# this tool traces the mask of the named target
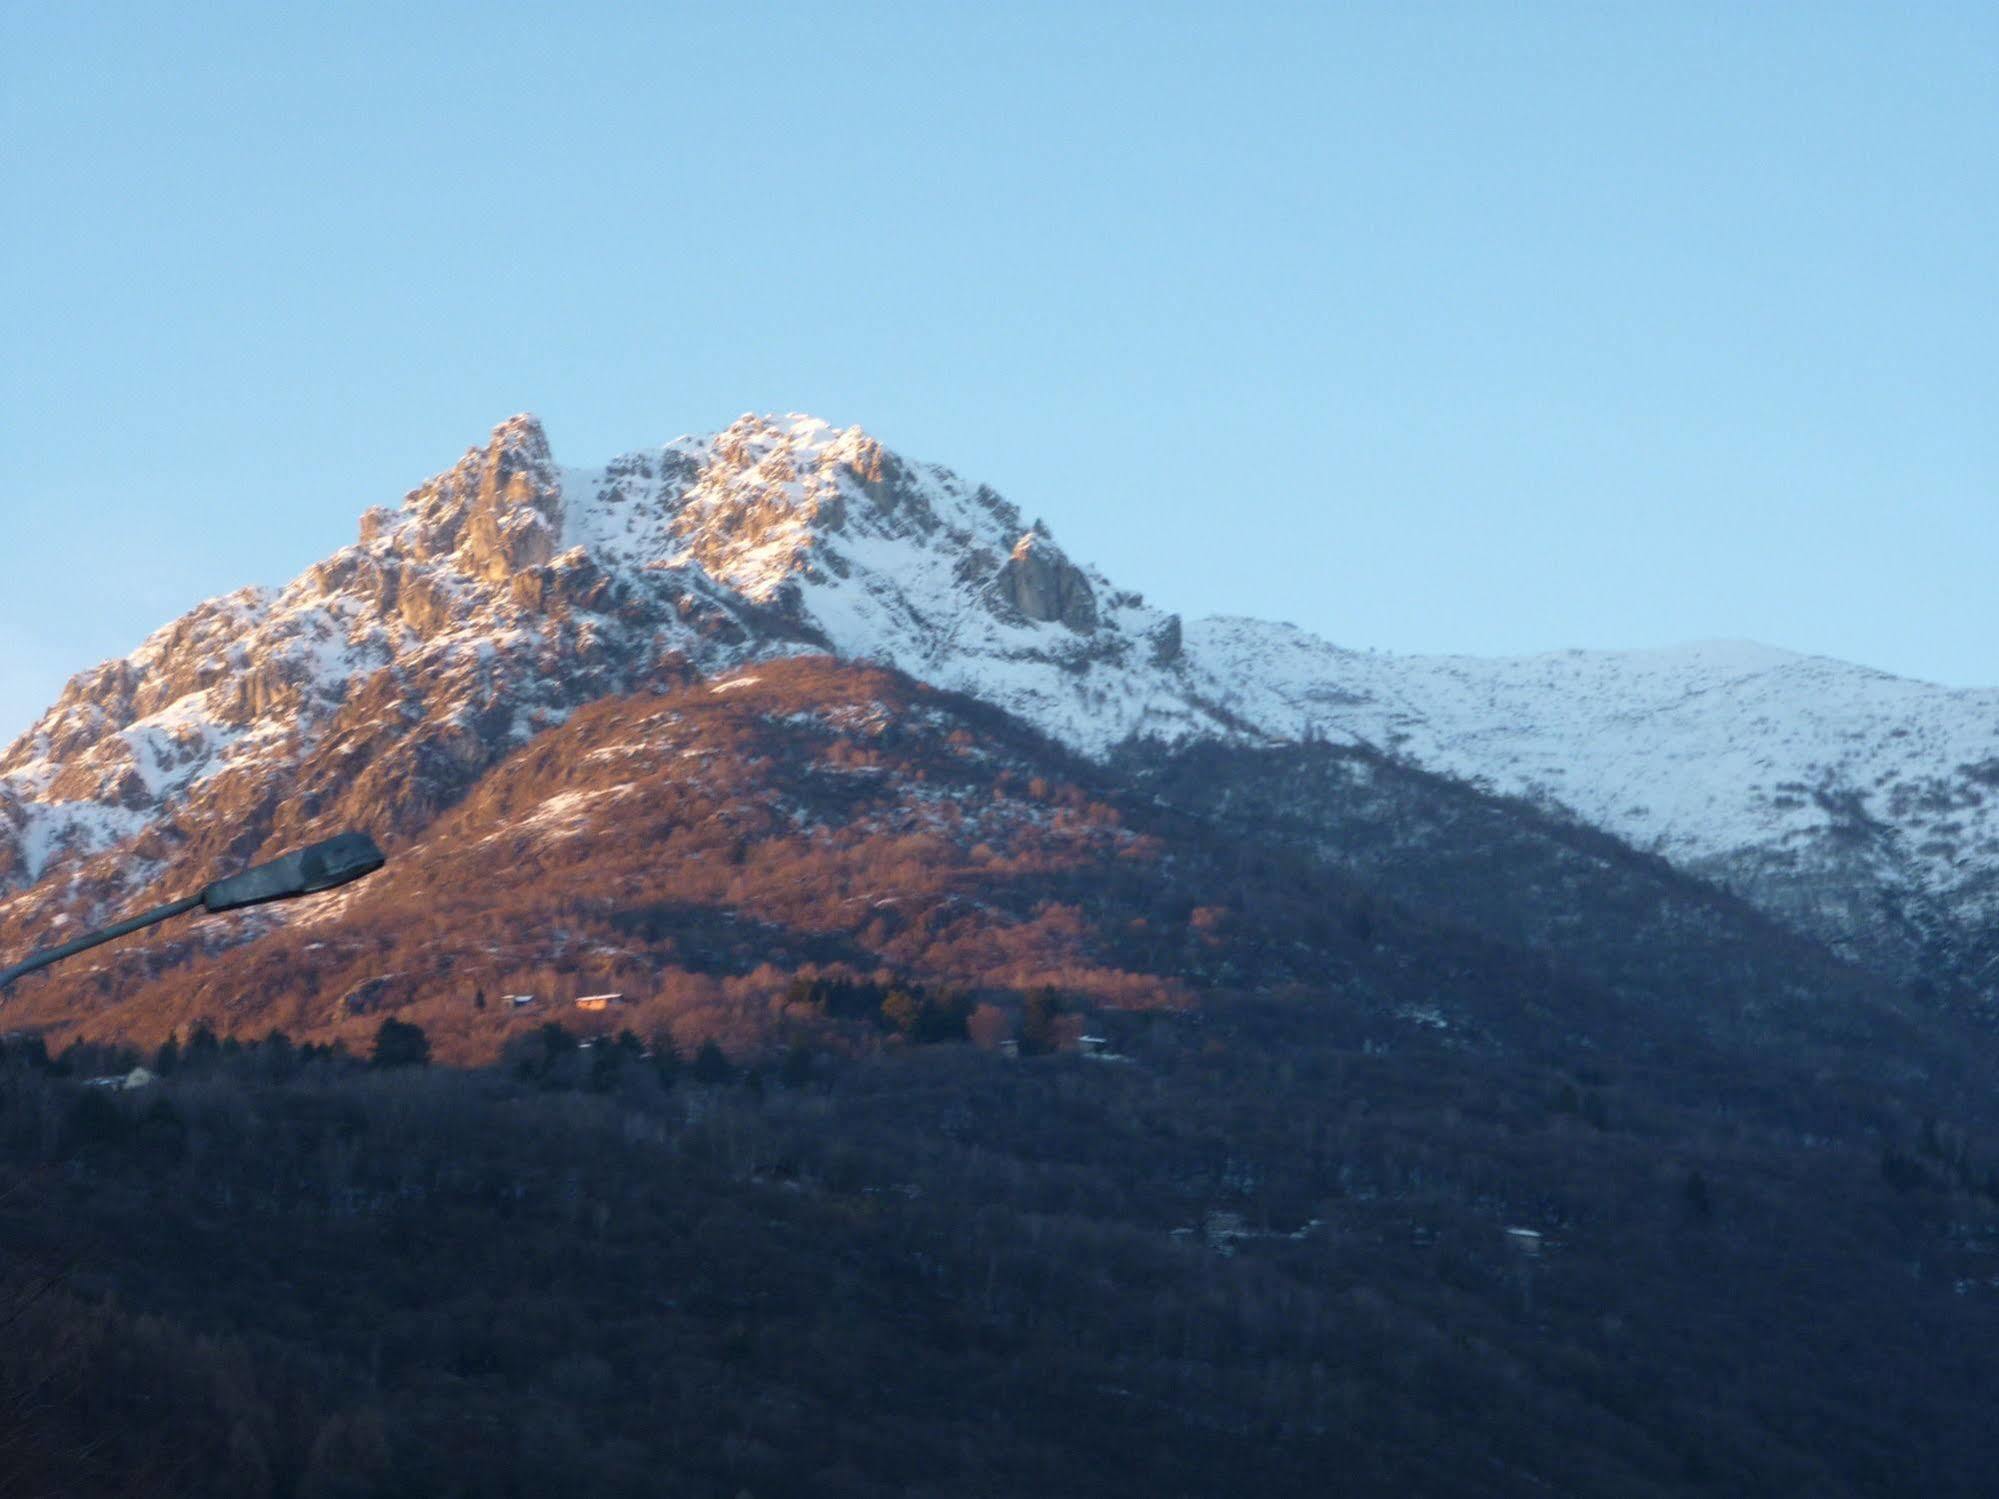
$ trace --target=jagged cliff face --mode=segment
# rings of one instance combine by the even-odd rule
[[[1959,693],[1762,647],[1708,646],[1642,653],[1576,652],[1517,661],[1398,657],[1340,650],[1288,626],[1222,618],[1188,626],[1065,555],[1049,532],[987,488],[897,456],[865,433],[799,417],[744,417],[721,433],[631,453],[595,470],[559,467],[535,419],[518,416],[400,504],[364,515],[358,540],[280,590],[247,590],[203,604],[125,658],[84,673],[0,760],[0,937],[17,944],[186,883],[190,875],[347,822],[412,839],[509,751],[590,701],[787,655],[821,653],[880,662],[1000,706],[1085,754],[1100,755],[1135,736],[1268,743],[1311,737],[1360,742],[1568,813],[1736,890],[1854,956],[1909,975],[1931,968],[1974,983],[1998,982],[1999,692]]]

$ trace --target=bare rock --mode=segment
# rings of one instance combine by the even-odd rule
[[[1095,630],[1098,620],[1097,602],[1086,576],[1038,529],[1024,533],[996,578],[1000,599],[1031,621],[1062,624],[1081,633]]]

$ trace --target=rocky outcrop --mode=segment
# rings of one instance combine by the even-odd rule
[[[26,817],[18,797],[0,785],[0,892],[25,882],[28,878],[27,855],[22,841]]]
[[[585,552],[573,551],[542,565],[522,569],[509,579],[510,594],[523,608],[539,614],[561,609],[577,609],[600,613],[613,609],[619,600],[615,582]]]
[[[1001,601],[1029,620],[1041,623],[1058,623],[1078,632],[1094,631],[1098,622],[1097,602],[1086,575],[1065,556],[1044,533],[1037,529],[1023,533],[998,575],[995,588]]]
[[[497,583],[524,569],[547,564],[559,550],[563,524],[563,502],[560,481],[545,434],[537,418],[523,413],[496,427],[485,447],[469,450],[454,468],[408,495],[400,517],[372,511],[363,517],[361,532],[364,547],[391,542],[403,555],[422,561],[452,560],[472,576]]]
[[[546,565],[558,551],[562,522],[562,495],[545,435],[536,419],[523,415],[497,429],[471,475],[476,485],[467,515],[465,538],[461,548],[469,571],[490,581],[501,581],[528,568]]]

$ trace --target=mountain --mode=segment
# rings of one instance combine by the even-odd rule
[[[1248,720],[1371,747],[1590,824],[1733,890],[1846,955],[1905,977],[1946,976],[1994,993],[1999,909],[1999,690],[1950,690],[1835,661],[1742,642],[1711,642],[1655,651],[1561,653],[1526,658],[1404,657],[1338,649],[1289,626],[1220,618],[1190,628],[1187,650],[1218,676],[1244,684],[1224,705]]]
[[[1615,843],[1555,824],[1535,835],[1512,809],[1454,783],[1384,766],[1380,781],[1405,780],[1391,807],[1363,808],[1355,823],[1428,831],[1401,865],[1431,872],[1428,887],[1376,862],[1354,865],[1241,816],[1164,799],[1210,766],[1170,780],[1093,764],[980,700],[927,687],[900,672],[815,656],[779,659],[586,705],[492,767],[456,804],[400,838],[388,870],[337,896],[93,953],[12,993],[9,1021],[57,1034],[150,1042],[206,1021],[241,1035],[270,1031],[364,1049],[385,1014],[422,1024],[442,1060],[486,1062],[586,993],[625,996],[605,1024],[753,1057],[808,1038],[831,1049],[866,1042],[877,1027],[963,1034],[975,1005],[1008,1034],[1023,1025],[1027,997],[1046,990],[1082,1025],[1275,998],[1338,995],[1330,1033],[1383,1046],[1439,1043],[1560,1064],[1581,1046],[1750,1096],[1779,1075],[1853,1069],[1877,1053],[1921,1062],[1936,1100],[1975,1112],[1975,1069],[1892,991],[1738,902]],[[1448,888],[1469,857],[1485,862],[1465,880],[1485,904],[1453,899]],[[900,991],[916,1007],[898,1020],[888,996]],[[1545,907],[1555,922],[1536,928],[1524,914]],[[1259,784],[1237,764],[1232,785]]]
[[[0,1058],[0,1492],[804,1494],[1305,1495],[1440,1495],[1989,1493],[1999,1278],[1999,1133],[1993,1036],[1906,996],[1725,894],[1613,839],[1351,745],[1134,744],[1101,764],[978,699],[823,654],[768,660],[592,701],[503,756],[366,881],[253,927],[223,918],[89,955],[11,991]],[[455,1067],[368,1065],[395,1023]],[[98,1087],[143,1058],[161,1080],[131,1090]]]
[[[80,868],[90,889],[110,900],[219,823],[240,830],[232,844],[291,834],[337,803],[418,819],[461,792],[494,757],[597,697],[767,656],[828,651],[900,665],[940,685],[967,689],[1081,742],[1106,745],[1141,727],[1181,733],[1217,723],[1174,691],[1177,623],[1070,563],[1048,535],[990,492],[936,468],[906,464],[864,434],[802,418],[742,420],[708,440],[684,440],[589,471],[559,470],[537,422],[521,416],[391,511],[366,514],[359,539],[279,591],[246,590],[198,607],[125,658],[83,674],[0,760],[0,883],[13,890]],[[89,869],[93,854],[134,847],[140,858]],[[405,771],[393,786],[383,764],[392,747]]]
[[[1999,691],[1949,691],[1815,658],[1740,644],[1498,660],[1404,657],[1342,650],[1288,626],[1229,618],[1183,623],[1064,554],[1047,526],[945,468],[903,460],[864,433],[800,416],[742,418],[721,433],[628,454],[596,470],[558,467],[538,422],[523,415],[391,509],[364,515],[358,540],[280,590],[246,590],[200,606],[126,657],[82,674],[0,760],[0,937],[31,942],[185,883],[190,876],[351,821],[411,840],[507,755],[588,703],[798,654],[875,662],[1004,709],[1089,758],[1138,742],[1266,748],[1328,740],[1467,781],[1625,840],[1898,978],[1990,987],[1999,886]]]
[[[1960,840],[1978,828],[1983,700],[1746,647],[1471,664],[1344,653],[1280,624],[1176,621],[1079,563],[996,495],[804,418],[777,418],[575,472],[520,418],[285,589],[217,599],[85,677],[2,760],[0,953],[29,949],[320,833],[365,826],[390,850],[385,869],[330,896],[179,924],[87,954],[8,990],[0,1075],[0,1492],[199,1493],[1182,1494],[1352,1494],[1989,1493],[1999,1304],[1999,1042],[1982,1015],[1913,990],[1976,907],[1977,841],[1923,864],[1939,813],[1893,794],[1885,765],[1960,788]],[[1856,937],[1844,956],[1810,934],[1815,921]]]

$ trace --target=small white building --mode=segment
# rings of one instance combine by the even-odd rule
[[[155,1074],[144,1066],[139,1066],[124,1074],[112,1074],[86,1079],[86,1085],[116,1091],[128,1091],[148,1087],[157,1080]]]

